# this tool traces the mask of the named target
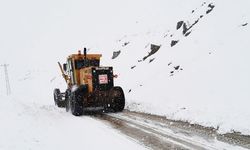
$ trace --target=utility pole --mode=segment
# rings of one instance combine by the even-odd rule
[[[10,65],[8,64],[4,64],[0,65],[2,67],[4,67],[5,76],[6,84],[6,94],[9,95],[11,94],[11,90],[9,80],[8,72],[8,68],[6,68]]]

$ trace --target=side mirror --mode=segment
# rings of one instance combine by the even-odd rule
[[[67,68],[67,64],[65,62],[63,65],[63,69],[66,73]]]

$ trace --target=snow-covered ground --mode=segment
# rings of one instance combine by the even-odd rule
[[[64,150],[81,148],[86,149],[134,149],[146,149],[135,142],[123,136],[111,128],[104,125],[100,122],[87,116],[79,117],[75,117],[70,114],[65,112],[65,110],[61,110],[52,105],[48,104],[45,105],[35,101],[31,103],[20,101],[18,97],[7,97],[1,96],[1,103],[0,107],[1,111],[0,115],[1,121],[0,130],[1,134],[0,139],[0,150],[29,150],[60,149]]]
[[[57,61],[63,62],[68,54],[76,52],[86,46],[91,54],[97,52],[103,54],[102,65],[114,66],[115,71],[119,76],[115,84],[122,86],[125,92],[127,101],[126,105],[128,109],[162,115],[170,119],[183,120],[207,126],[212,126],[219,129],[222,133],[235,131],[250,135],[250,111],[249,106],[250,94],[250,58],[249,43],[250,1],[246,0],[230,1],[222,0],[218,1],[184,0],[133,0],[119,1],[115,0],[99,1],[95,0],[53,1],[46,0],[38,2],[29,0],[19,1],[4,1],[0,6],[0,15],[1,19],[0,30],[0,64],[8,63],[10,80],[12,91],[11,97],[5,97],[4,74],[1,67],[0,74],[0,108],[1,124],[0,149],[17,149],[20,144],[24,150],[37,145],[37,149],[48,149],[48,147],[59,146],[61,141],[54,139],[61,137],[64,149],[73,145],[67,139],[77,137],[77,148],[85,140],[87,146],[97,148],[101,145],[112,145],[113,141],[100,139],[113,139],[112,136],[116,136],[117,145],[135,146],[134,144],[92,120],[86,117],[76,118],[53,106],[52,92],[55,86],[65,90],[65,84],[60,75]],[[152,55],[146,58],[151,50],[151,44],[159,45],[160,49]],[[120,51],[120,55],[116,59],[111,59],[114,51]],[[182,33],[185,25],[192,28],[185,33],[192,32],[188,35]],[[90,137],[91,130],[102,137]],[[178,21],[183,21],[179,30],[176,29]],[[176,45],[171,45],[172,41],[178,41]],[[72,132],[80,132],[78,137]],[[100,145],[96,144],[95,140],[101,141]],[[9,142],[15,140],[14,144]],[[72,125],[72,129],[67,127]]]

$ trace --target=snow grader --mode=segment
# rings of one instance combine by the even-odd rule
[[[63,64],[63,66],[58,62],[62,75],[66,82],[67,88],[65,92],[61,93],[58,88],[54,89],[54,100],[55,104],[59,107],[65,107],[67,111],[71,111],[72,115],[78,116],[83,115],[85,111],[94,110],[99,110],[108,111],[119,112],[123,110],[125,105],[125,97],[122,88],[118,86],[114,86],[114,81],[112,80],[118,76],[113,74],[113,68],[100,66],[100,62],[101,54],[87,54],[86,48],[84,48],[84,52],[78,51],[78,54],[72,54],[68,56],[66,63]]]

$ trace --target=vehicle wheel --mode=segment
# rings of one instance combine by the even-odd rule
[[[65,92],[65,104],[66,112],[68,112],[70,108],[70,94],[71,94],[69,89],[68,88]]]
[[[110,91],[110,97],[112,102],[110,106],[111,106],[111,110],[112,108],[115,112],[119,112],[123,110],[125,105],[125,98],[124,93],[121,87],[113,87]]]
[[[54,99],[55,105],[57,105],[59,107],[65,107],[65,101],[62,100],[62,98],[61,93],[59,89],[54,89]]]
[[[79,116],[83,115],[83,103],[82,101],[83,97],[75,92],[74,92],[72,93],[71,94],[70,105],[71,113],[75,116]]]

